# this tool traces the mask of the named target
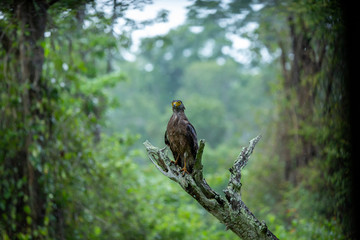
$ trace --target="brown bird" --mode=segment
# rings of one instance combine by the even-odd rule
[[[165,144],[169,146],[173,154],[175,161],[174,163],[182,167],[183,175],[187,172],[188,173],[192,173],[194,165],[196,160],[196,156],[198,149],[197,136],[196,131],[192,124],[189,121],[184,112],[185,108],[181,100],[173,100],[172,103],[172,107],[173,113],[168,123],[167,128],[165,132]]]

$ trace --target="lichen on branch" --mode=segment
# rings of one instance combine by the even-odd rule
[[[273,240],[277,238],[267,227],[264,221],[260,222],[245,205],[241,198],[241,171],[246,165],[253,151],[261,137],[260,135],[251,140],[248,147],[244,147],[232,166],[229,170],[231,174],[228,185],[224,191],[225,195],[225,199],[211,188],[203,177],[202,155],[205,145],[205,140],[200,140],[199,148],[197,154],[193,173],[183,175],[179,166],[176,165],[168,158],[166,148],[158,148],[152,145],[149,141],[145,141],[144,143],[148,156],[151,161],[161,173],[177,183],[192,197],[203,207],[225,225],[242,239],[246,240],[255,239],[266,239]]]

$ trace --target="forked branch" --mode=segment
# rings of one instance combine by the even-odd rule
[[[255,239],[260,239],[273,240],[277,238],[267,227],[264,221],[260,222],[245,205],[241,198],[240,189],[241,191],[241,171],[246,165],[255,147],[255,146],[262,136],[258,136],[251,140],[248,147],[244,147],[238,157],[235,161],[233,166],[229,169],[231,174],[228,185],[224,191],[226,199],[222,197],[209,186],[203,176],[202,155],[205,145],[205,140],[200,140],[199,148],[197,154],[193,173],[183,175],[180,170],[180,167],[174,164],[169,158],[166,153],[166,147],[161,149],[153,146],[149,141],[145,141],[144,144],[147,150],[148,157],[161,173],[177,183],[202,206],[242,239],[246,240]]]

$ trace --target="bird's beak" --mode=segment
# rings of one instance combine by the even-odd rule
[[[173,103],[172,101],[172,106],[175,107],[179,107],[181,104],[182,103],[178,101],[174,101]]]

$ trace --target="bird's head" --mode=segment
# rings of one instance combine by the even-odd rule
[[[173,100],[172,103],[172,108],[174,112],[177,111],[175,112],[183,111],[185,110],[185,106],[183,104],[181,100]]]

